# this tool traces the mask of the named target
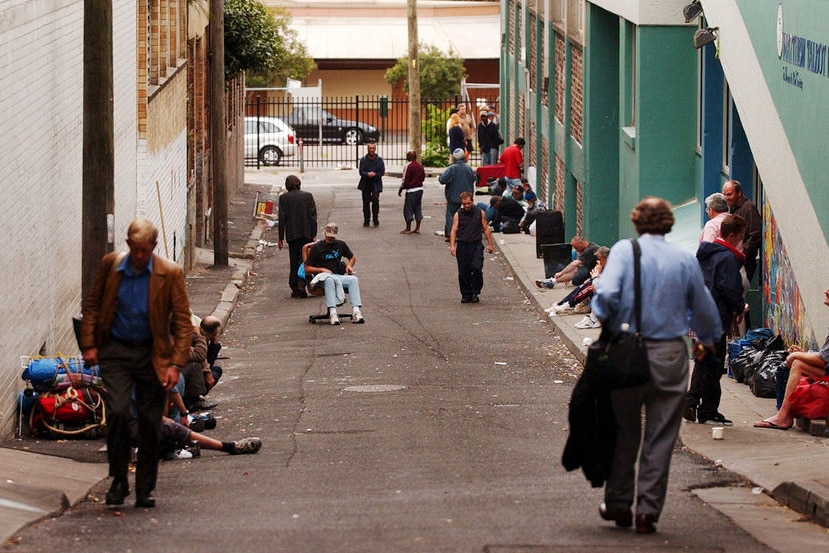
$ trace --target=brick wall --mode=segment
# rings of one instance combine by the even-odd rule
[[[583,141],[583,93],[584,89],[583,68],[583,50],[579,47],[573,44],[571,48],[571,77],[570,81],[571,89],[570,117],[571,131],[571,135],[575,141],[582,145]]]

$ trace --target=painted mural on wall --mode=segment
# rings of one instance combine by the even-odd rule
[[[764,200],[763,205],[763,266],[765,270],[765,277],[763,285],[763,297],[766,308],[765,317],[766,325],[776,333],[782,335],[787,345],[798,344],[804,349],[817,349],[817,344],[813,332],[805,326],[805,311],[801,296],[770,206],[768,202]]]

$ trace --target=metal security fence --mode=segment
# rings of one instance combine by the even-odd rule
[[[365,142],[374,141],[378,144],[378,152],[388,165],[403,165],[409,145],[409,124],[408,101],[407,97],[361,96],[344,98],[328,97],[321,100],[286,97],[279,93],[275,96],[258,92],[248,94],[246,105],[245,157],[248,166],[327,167],[355,166],[365,153]],[[461,98],[440,101],[424,100],[421,106],[421,141],[424,146],[424,162],[428,162],[429,153],[436,160],[448,160],[449,153],[446,141],[446,124],[451,108],[460,104]],[[468,104],[469,111],[477,119],[480,106]],[[494,100],[485,103],[495,104]]]

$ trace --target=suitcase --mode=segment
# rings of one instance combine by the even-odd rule
[[[537,258],[541,258],[543,254],[542,245],[561,244],[565,243],[565,239],[563,215],[561,211],[551,210],[542,210],[537,212],[536,217],[536,250]]]
[[[502,164],[496,164],[494,165],[481,166],[476,169],[476,186],[485,186],[489,178],[493,178],[497,179],[503,177],[505,174],[505,166]]]

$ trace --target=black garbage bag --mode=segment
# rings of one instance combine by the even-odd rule
[[[756,397],[765,398],[777,398],[776,373],[781,365],[785,366],[787,352],[780,350],[776,350],[767,353],[762,359],[748,382],[751,391]]]
[[[746,375],[747,372],[753,373],[756,369],[756,366],[763,356],[765,351],[751,347],[744,349],[736,356],[731,364],[731,369],[735,379],[737,382],[748,383]]]

